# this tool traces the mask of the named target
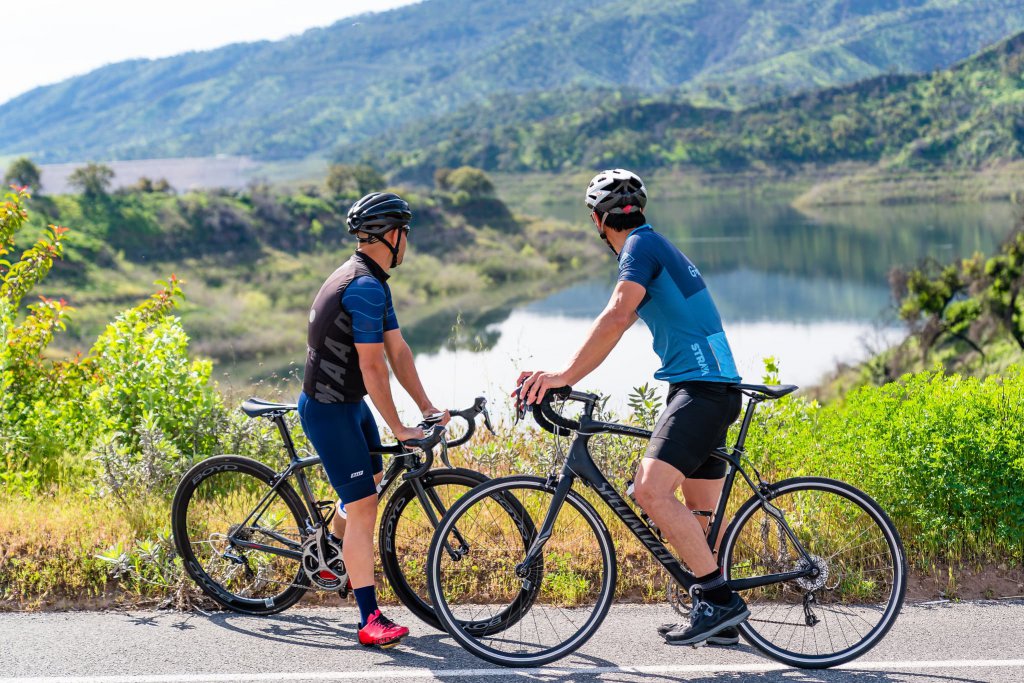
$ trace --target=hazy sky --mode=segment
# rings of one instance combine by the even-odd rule
[[[190,50],[204,50],[236,42],[281,38],[314,27],[328,25],[341,18],[370,11],[381,11],[407,4],[415,0],[174,0],[168,2],[152,2],[140,0],[23,0],[3,3],[2,12],[4,67],[0,74],[0,104],[39,85],[54,83],[107,64],[131,58],[167,56]]]

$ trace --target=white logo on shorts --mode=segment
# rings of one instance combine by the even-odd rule
[[[364,471],[359,471],[354,473],[353,473],[350,478],[356,478],[363,475],[364,473]]]

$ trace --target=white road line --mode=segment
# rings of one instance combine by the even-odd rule
[[[434,670],[423,668],[395,669],[375,669],[362,671],[201,674],[181,674],[122,676],[81,676],[0,678],[0,683],[233,683],[237,681],[278,683],[288,681],[340,681],[370,679],[381,680],[404,680],[446,678],[471,678],[513,676],[532,677],[540,675],[547,677],[611,674],[753,673],[762,673],[785,670],[790,667],[772,663],[743,664],[620,666],[567,668],[561,667],[518,669],[472,669]],[[857,661],[834,668],[848,670],[869,670],[902,671],[926,669],[946,670],[951,669],[1024,668],[1024,659],[1002,660],[970,660]]]

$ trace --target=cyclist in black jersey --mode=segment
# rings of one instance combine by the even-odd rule
[[[343,556],[360,610],[359,641],[366,646],[390,647],[409,632],[385,618],[377,607],[374,580],[373,536],[378,504],[376,487],[382,478],[383,464],[379,455],[371,458],[370,451],[381,447],[376,422],[364,399],[367,394],[398,441],[423,438],[422,429],[402,425],[391,392],[388,365],[425,416],[441,414],[427,396],[414,365],[413,356],[400,331],[387,282],[390,270],[403,262],[411,214],[408,204],[394,193],[372,193],[355,202],[347,216],[349,230],[360,242],[355,254],[326,279],[315,298],[309,314],[307,354],[302,391],[298,403],[302,427],[319,454],[330,481],[339,496],[339,513],[332,519],[332,534],[345,540]],[[440,424],[446,424],[449,416],[445,411]]]

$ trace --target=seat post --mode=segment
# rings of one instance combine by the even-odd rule
[[[277,426],[280,433],[286,449],[289,454],[292,461],[297,461],[298,457],[294,445],[293,441],[282,413],[278,413],[273,417],[273,421]]]
[[[748,395],[748,402],[734,449],[742,451],[744,447],[747,434],[756,406],[762,399]]]

